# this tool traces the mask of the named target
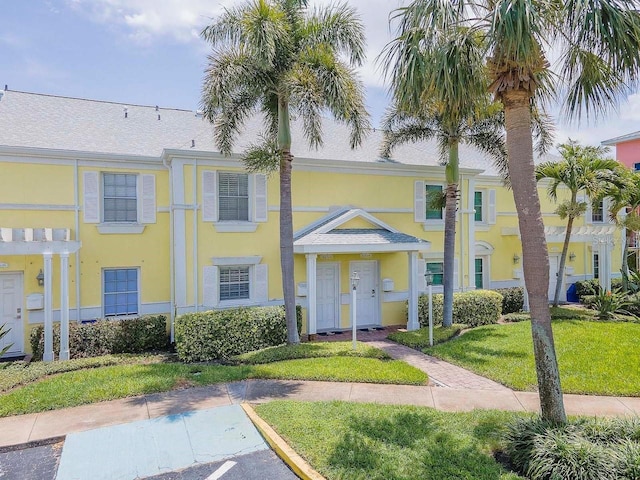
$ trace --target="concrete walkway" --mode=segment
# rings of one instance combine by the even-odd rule
[[[489,390],[507,392],[511,390],[503,385],[481,376],[462,368],[431,356],[426,355],[416,350],[389,340],[366,341],[370,345],[383,350],[395,359],[401,360],[427,373],[431,382],[438,386],[460,389]]]
[[[336,400],[424,406],[446,411],[469,411],[475,409],[493,409],[534,412],[538,411],[538,394],[529,392],[461,389],[421,386],[389,385],[299,381],[258,380],[250,380],[240,382],[180,390],[164,393],[123,399],[42,413],[0,418],[0,447],[27,443],[57,437],[110,425],[114,425],[245,402],[260,403],[281,399],[308,401]],[[640,414],[640,398],[565,395],[565,406],[568,414],[607,416]]]

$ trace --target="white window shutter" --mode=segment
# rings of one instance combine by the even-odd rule
[[[611,216],[609,210],[611,208],[612,204],[612,199],[611,199],[607,197],[603,201],[603,214],[605,219],[604,221],[611,224],[615,223],[615,221]]]
[[[488,192],[488,203],[487,222],[490,224],[496,224],[496,190],[491,188]]]
[[[84,223],[99,223],[100,221],[100,173],[95,171],[88,171],[83,173],[83,203]]]
[[[414,221],[420,223],[425,222],[426,211],[425,206],[425,198],[426,194],[425,189],[425,183],[422,181],[414,181]]]
[[[417,280],[416,278],[418,292],[425,292],[427,288],[425,277],[426,265],[426,261],[423,259],[418,259],[417,266]]]
[[[585,202],[586,204],[586,209],[584,215],[585,224],[592,224],[592,206],[591,199],[587,197],[583,196],[576,197],[578,202]]]
[[[459,279],[459,268],[458,257],[454,258],[453,279],[454,291],[456,291],[460,290]]]
[[[141,216],[140,214],[141,223],[150,224],[156,223],[156,193],[155,174],[144,174],[139,176],[140,182],[140,189],[139,187],[140,194]]]
[[[219,301],[218,287],[219,285],[218,266],[205,266],[203,269],[203,305],[209,307],[214,307],[218,305]]]
[[[258,264],[254,266],[254,284],[253,286],[254,300],[258,302],[264,302],[268,301],[268,264]]]
[[[202,175],[202,221],[207,222],[214,222],[218,221],[218,210],[217,206],[218,202],[217,193],[217,172],[215,171],[205,170]]]
[[[263,174],[256,174],[254,177],[254,222],[266,222],[268,218],[267,197],[267,176]]]

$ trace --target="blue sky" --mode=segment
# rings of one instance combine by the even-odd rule
[[[199,31],[226,6],[234,5],[239,0],[3,0],[1,13],[3,26],[0,32],[0,85],[8,84],[9,89],[129,103],[192,109],[198,108],[201,84],[208,48],[198,37]],[[402,0],[349,0],[360,11],[367,30],[368,44],[368,62],[360,71],[367,90],[367,104],[376,125],[386,105],[386,90],[374,59],[390,38],[387,21],[389,12],[400,4]],[[635,93],[622,101],[619,111],[596,124],[558,124],[557,141],[563,141],[570,137],[593,144],[609,138],[640,130],[640,93]],[[326,5],[331,0],[316,0]]]

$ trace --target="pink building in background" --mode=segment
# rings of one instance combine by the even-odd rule
[[[601,145],[615,147],[616,151],[616,160],[633,170],[640,171],[640,131],[603,141]]]

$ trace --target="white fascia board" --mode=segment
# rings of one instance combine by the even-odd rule
[[[17,242],[0,242],[0,255],[34,255],[48,253],[56,254],[65,253],[76,253],[81,247],[81,242],[73,241],[30,242],[24,241],[19,241]]]
[[[417,244],[417,243],[374,244],[334,245],[311,244],[313,245],[294,245],[294,253],[304,254],[309,253],[323,254],[328,253],[342,254],[357,253],[377,253],[400,252],[424,252],[430,250],[430,242]]]
[[[25,161],[25,157],[34,161],[34,163],[51,163],[52,160],[66,160],[70,161],[83,160],[94,162],[119,163],[131,163],[154,164],[162,167],[162,160],[160,157],[137,155],[132,155],[75,150],[67,150],[32,147],[27,147],[5,146],[0,145],[0,157],[13,157],[21,161]]]
[[[373,224],[393,233],[399,233],[398,230],[391,227],[370,214],[361,209],[353,209],[347,212],[346,212],[330,222],[311,232],[316,233],[327,233],[355,218],[363,218]]]
[[[601,142],[601,145],[606,146],[615,146],[620,143],[636,140],[640,139],[640,130],[629,134],[605,140]]]

